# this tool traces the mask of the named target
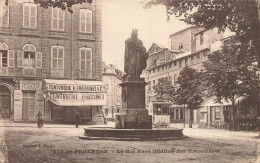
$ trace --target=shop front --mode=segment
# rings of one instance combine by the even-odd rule
[[[42,90],[42,81],[40,80],[19,80],[19,89],[15,89],[14,92],[14,121],[36,121],[36,115],[39,111],[43,112],[44,110],[44,100]]]
[[[81,123],[88,124],[104,124],[104,116],[102,113],[102,108],[106,103],[106,86],[100,81],[89,81],[67,80],[59,80],[45,79],[44,82],[44,90],[43,88],[45,99],[45,111],[44,109],[45,116],[45,120],[60,123],[75,123],[75,117],[74,117],[77,112],[80,113]]]

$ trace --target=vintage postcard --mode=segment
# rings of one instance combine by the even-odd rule
[[[0,0],[0,163],[47,163],[100,162],[113,163],[120,162],[133,163],[160,162],[186,163],[195,162],[229,163],[260,162],[259,153],[260,112],[259,91],[260,25],[259,0],[238,1],[206,0],[94,0]]]

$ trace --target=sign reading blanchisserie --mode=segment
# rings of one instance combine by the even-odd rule
[[[61,100],[78,101],[95,100],[104,100],[105,98],[105,94],[103,93],[66,93],[52,92],[54,93],[50,93],[50,99],[57,100]]]
[[[46,86],[48,91],[54,91],[71,92],[106,92],[107,88],[107,86],[105,85],[74,85],[58,84],[51,84],[47,83]]]

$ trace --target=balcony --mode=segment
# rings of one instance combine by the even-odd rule
[[[42,75],[42,69],[28,69],[17,67],[13,68],[15,67],[0,67],[0,76],[21,76],[36,77],[41,77]]]

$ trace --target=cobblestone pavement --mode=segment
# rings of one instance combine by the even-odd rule
[[[0,131],[2,134],[0,140],[1,157],[5,156],[5,161],[14,162],[53,162],[57,163],[62,162],[111,162],[115,163],[118,162],[147,162],[151,163],[156,162],[178,162],[188,163],[192,162],[223,163],[228,163],[232,162],[236,163],[259,162],[257,159],[257,154],[259,147],[259,140],[258,133],[246,132],[231,132],[226,130],[214,129],[184,128],[183,132],[188,138],[182,140],[162,141],[100,141],[80,140],[76,138],[84,134],[84,128],[93,126],[82,125],[76,129],[74,125],[44,124],[44,128],[38,129],[34,123],[14,123],[6,121],[4,123],[0,121]],[[96,127],[107,126],[112,126],[115,124],[111,122],[107,125],[96,125]],[[171,124],[172,127],[181,127],[180,124]],[[0,162],[4,162],[3,158]]]

